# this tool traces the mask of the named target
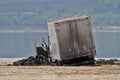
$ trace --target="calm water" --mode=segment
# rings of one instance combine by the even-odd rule
[[[97,52],[97,57],[103,57],[108,58],[115,57],[119,57],[120,59],[120,32],[96,32],[94,33],[96,46]]]
[[[34,41],[36,37],[40,37],[39,36],[43,37],[49,35],[46,33],[42,34],[44,33],[29,33],[25,32],[27,33],[0,33],[0,57],[26,57],[31,55],[35,55],[36,51],[35,53],[35,47],[34,42],[36,41]]]
[[[46,38],[48,34],[46,33],[31,33],[27,32],[25,33],[0,33],[0,57],[27,57],[31,55],[35,55],[36,54],[35,49],[34,43],[34,39],[39,36],[43,37],[46,36]],[[97,57],[104,57],[108,58],[113,57],[120,57],[120,48],[119,50],[120,46],[120,32],[95,32],[94,34],[96,46],[97,52]]]

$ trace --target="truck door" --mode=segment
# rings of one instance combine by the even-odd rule
[[[82,21],[78,20],[75,21],[76,33],[77,37],[76,37],[78,41],[78,46],[79,50],[77,51],[81,51],[77,53],[79,54],[75,54],[79,56],[81,55],[85,55],[91,53],[92,53],[93,49],[93,39],[91,27],[91,23],[90,23],[89,19],[84,19],[86,20],[80,20]]]
[[[74,52],[75,52],[74,48],[73,44],[74,46],[72,34],[71,31],[72,33],[72,27],[71,29],[72,25],[71,23],[70,25],[68,21],[64,22],[57,23],[55,24],[56,28],[55,26],[57,38],[60,52],[60,55],[61,59],[67,59],[75,57],[74,56]]]

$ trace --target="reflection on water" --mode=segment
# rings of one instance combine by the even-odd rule
[[[27,32],[23,33],[0,33],[0,57],[27,57],[31,55],[35,55],[36,54],[35,49],[34,43],[34,39],[39,36],[47,38],[48,34],[49,33],[39,33],[41,32],[35,33],[30,32]],[[107,57],[105,58],[114,57],[120,57],[119,51],[120,49],[119,50],[120,46],[120,32],[95,32],[94,34],[95,38],[95,42],[97,51],[97,57]]]

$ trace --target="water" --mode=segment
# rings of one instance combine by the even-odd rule
[[[95,41],[97,53],[97,57],[111,58],[116,57],[114,58],[119,57],[120,59],[120,32],[96,32],[94,33],[95,39]]]
[[[25,33],[0,33],[0,57],[26,57],[31,55],[35,55],[36,54],[35,50],[35,46],[34,43],[35,42],[35,38],[41,36],[39,37],[44,37],[45,35],[45,39],[46,38],[48,34],[46,33],[31,33],[27,32]]]
[[[0,33],[0,57],[5,57],[9,58],[14,57],[27,57],[31,55],[35,55],[36,54],[35,50],[34,39],[39,36],[44,37],[46,37],[47,39],[48,33],[39,33],[41,32],[35,33],[29,32],[25,32],[23,33]],[[119,57],[120,59],[120,52],[119,54],[120,48],[119,50],[120,46],[120,32],[95,32],[94,35],[96,47],[97,53],[97,57],[111,58],[116,57],[114,58]]]

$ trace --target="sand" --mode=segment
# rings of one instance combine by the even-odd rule
[[[110,65],[94,66],[6,66],[6,65],[11,63],[15,61],[16,60],[18,59],[0,59],[0,80],[120,80],[120,66],[116,65]]]

